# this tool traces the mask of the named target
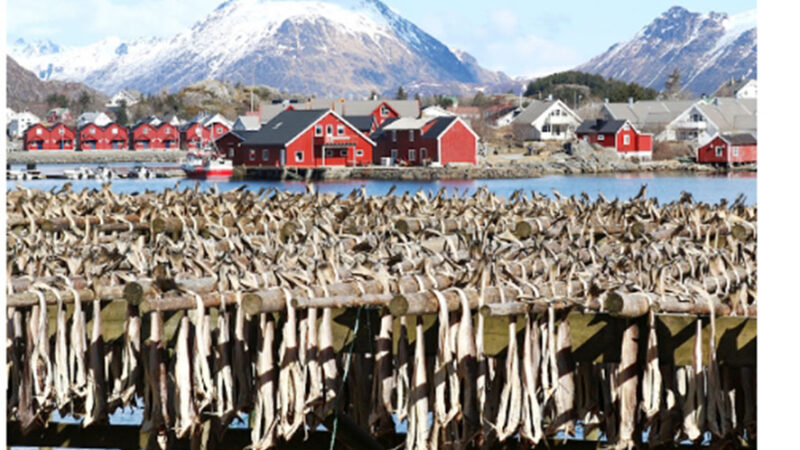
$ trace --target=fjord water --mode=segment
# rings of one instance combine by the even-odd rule
[[[610,200],[616,199],[627,200],[636,195],[643,184],[647,184],[647,196],[658,199],[661,203],[677,200],[684,191],[692,194],[695,200],[714,204],[724,199],[731,202],[741,195],[745,196],[746,203],[751,205],[757,203],[757,176],[754,172],[719,175],[663,174],[567,175],[552,175],[538,178],[414,181],[344,180],[315,182],[316,189],[323,193],[329,192],[345,194],[364,187],[368,195],[384,195],[395,185],[394,195],[401,195],[406,192],[413,193],[422,190],[435,192],[444,187],[450,195],[472,194],[483,185],[491,191],[507,198],[516,190],[522,189],[528,196],[532,191],[553,197],[553,189],[566,196],[586,194],[594,199],[601,193]],[[121,193],[143,192],[147,190],[161,191],[167,188],[190,189],[197,187],[203,191],[215,187],[220,191],[234,190],[244,185],[249,189],[276,188],[293,192],[304,192],[307,183],[296,181],[229,181],[225,179],[200,181],[185,179],[152,179],[146,180],[124,179],[113,179],[112,190]],[[8,180],[8,189],[14,189],[19,185],[28,188],[38,188],[43,190],[58,189],[67,182],[71,183],[73,192],[85,188],[97,189],[104,183],[98,180],[70,180],[50,179],[20,182]]]

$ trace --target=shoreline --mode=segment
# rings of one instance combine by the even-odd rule
[[[39,151],[15,151],[7,152],[7,164],[43,164],[64,163],[68,164],[125,162],[137,163],[162,162],[180,162],[190,152],[182,150],[89,150],[82,151],[67,150],[43,150]]]

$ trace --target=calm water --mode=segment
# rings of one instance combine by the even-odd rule
[[[713,204],[725,199],[732,201],[741,194],[745,195],[748,204],[755,204],[757,200],[757,179],[755,173],[738,173],[726,175],[666,175],[644,174],[600,175],[556,175],[523,179],[494,179],[427,181],[397,181],[351,180],[315,182],[318,191],[348,194],[353,190],[365,186],[368,195],[381,195],[387,193],[394,185],[396,195],[421,190],[437,191],[444,186],[450,194],[470,194],[483,185],[499,195],[509,197],[516,189],[523,189],[528,195],[532,190],[552,197],[553,188],[566,196],[584,193],[595,199],[599,191],[608,198],[626,200],[636,195],[643,184],[647,184],[647,196],[657,198],[661,203],[677,200],[683,191],[691,193],[695,199]],[[306,183],[295,181],[256,181],[232,182],[224,179],[218,180],[199,181],[184,179],[153,179],[149,180],[117,179],[112,181],[112,190],[122,193],[142,192],[147,189],[156,191],[177,186],[181,189],[199,187],[205,191],[215,185],[222,191],[232,190],[244,185],[255,190],[272,187],[294,192],[304,192]],[[8,189],[15,189],[17,185],[46,190],[58,188],[68,181],[72,184],[74,190],[99,188],[103,182],[97,180],[35,180],[23,182],[8,181]],[[56,168],[50,167],[56,165],[40,165],[41,171],[63,169],[65,165],[60,165]]]

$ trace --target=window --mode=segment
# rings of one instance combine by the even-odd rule
[[[542,132],[550,132],[551,130],[551,128],[549,124],[544,124],[542,128]]]
[[[315,128],[315,135],[316,137],[320,137],[323,136],[323,129],[322,125],[317,125]]]
[[[382,105],[380,111],[380,113],[382,117],[386,117],[389,115],[389,111],[386,105]]]
[[[414,141],[414,130],[410,130],[409,133],[409,141],[412,142]]]
[[[166,127],[165,132],[167,134],[171,134],[171,127]]]
[[[630,145],[630,135],[624,135],[623,138],[623,144],[626,145]]]
[[[228,157],[231,158],[233,158],[234,154],[234,149],[232,148],[230,148],[228,153]],[[169,148],[170,143],[171,142],[167,141],[167,148]]]
[[[90,134],[94,135],[95,133],[96,135],[96,129],[92,127],[91,129],[90,127]]]
[[[249,160],[251,161],[255,161],[256,155],[256,151],[253,149],[252,148],[249,152]]]
[[[356,156],[358,157],[362,157],[364,154],[363,150],[359,149],[357,149],[355,153]]]
[[[202,128],[199,126],[197,126],[195,131],[197,136],[201,136],[202,134]]]
[[[145,127],[144,127],[142,132],[144,133],[142,134],[146,134],[145,135],[149,133],[149,128]]]
[[[269,150],[267,149],[263,149],[262,152],[262,160],[264,161],[268,161],[269,159]],[[232,149],[231,152],[232,154]]]
[[[36,131],[36,135],[42,135],[42,130],[41,128],[37,128]]]
[[[739,155],[739,147],[733,147],[733,156],[738,157]]]
[[[337,135],[340,136],[344,135],[345,134],[345,130],[344,125],[341,125],[341,124],[337,126]]]
[[[421,148],[420,151],[420,159],[424,161],[427,156],[427,149],[425,148]]]
[[[115,127],[111,129],[112,133],[113,134],[115,135],[118,134],[118,129]]]
[[[603,134],[598,134],[598,138],[597,136],[598,141],[603,141],[605,137]]]
[[[724,146],[716,146],[715,153],[717,157],[721,157],[723,156]]]
[[[396,142],[397,138],[397,135],[396,130],[392,130],[392,134],[391,132],[392,138],[392,142]]]
[[[347,149],[341,149],[340,152],[340,156],[343,157],[347,157],[347,153],[348,153]]]
[[[408,159],[411,161],[416,161],[416,153],[415,149],[409,149],[408,152]]]
[[[65,132],[64,128],[60,128],[59,130],[59,134],[62,135],[66,134],[65,133]]]
[[[329,136],[333,136],[333,126],[331,125],[327,125],[326,130],[326,134]]]
[[[391,152],[391,157],[392,161],[396,161],[398,156],[398,150],[396,149],[392,149]]]
[[[217,127],[217,133],[218,135],[223,133],[223,128],[221,127]]]
[[[304,153],[301,151],[299,151],[295,153],[295,160],[298,162],[303,162],[304,158]]]
[[[332,157],[333,155],[333,150],[331,149],[326,149],[325,152],[325,156],[328,157]]]

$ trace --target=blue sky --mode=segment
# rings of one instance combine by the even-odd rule
[[[698,12],[719,11],[734,14],[756,8],[756,0],[697,0],[690,2],[655,0],[565,0],[553,2],[536,0],[382,0],[387,4],[450,47],[465,50],[477,58],[484,67],[504,71],[510,75],[540,75],[573,67],[604,51],[615,42],[626,40],[668,8],[677,4]],[[7,36],[9,44],[20,37],[27,40],[48,39],[60,45],[85,45],[113,35],[126,39],[144,36],[170,36],[198,21],[223,0],[7,0]]]

